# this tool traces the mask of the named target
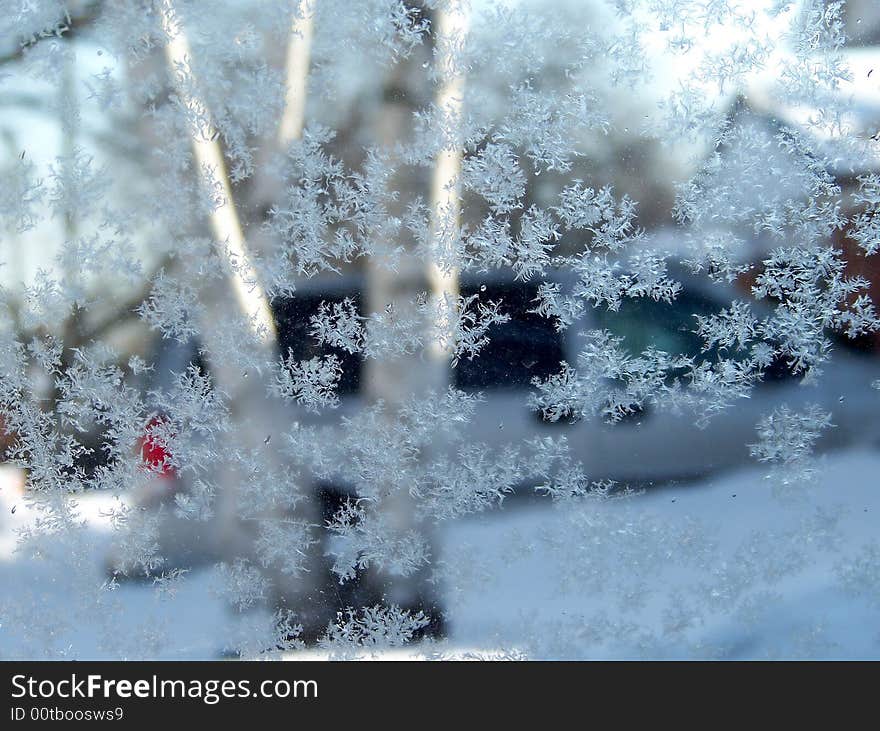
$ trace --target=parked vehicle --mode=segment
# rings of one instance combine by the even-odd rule
[[[874,353],[859,351],[859,345],[837,337],[832,358],[815,384],[806,385],[781,362],[770,367],[747,399],[739,399],[700,427],[695,413],[685,409],[679,414],[649,406],[615,424],[606,423],[598,412],[575,421],[547,422],[527,404],[533,378],[545,378],[559,371],[562,360],[575,365],[586,330],[607,329],[636,354],[650,346],[672,353],[700,357],[702,344],[695,332],[695,314],[711,314],[748,295],[732,286],[726,288],[694,278],[681,269],[672,275],[683,284],[683,292],[671,303],[644,298],[624,301],[617,312],[594,307],[573,327],[557,333],[552,321],[533,313],[538,286],[501,276],[467,277],[461,283],[462,294],[478,293],[485,299],[502,301],[511,321],[490,327],[488,344],[473,360],[463,359],[450,372],[450,383],[465,391],[483,393],[484,399],[468,428],[471,440],[497,447],[536,437],[564,434],[589,475],[599,479],[652,483],[697,477],[749,463],[749,444],[754,442],[758,419],[784,404],[796,410],[814,403],[833,414],[833,426],[818,445],[820,451],[880,439],[880,411],[871,382],[880,375],[880,361]],[[365,405],[362,382],[363,361],[357,356],[319,346],[309,335],[309,319],[323,302],[350,298],[360,306],[363,291],[357,278],[334,278],[332,289],[315,282],[285,301],[276,302],[280,348],[304,360],[326,351],[335,353],[343,363],[339,408],[316,416],[291,407],[300,423],[329,423],[356,412]],[[156,373],[178,372],[198,354],[194,344],[182,346],[164,342]]]
[[[491,450],[537,438],[564,435],[591,480],[611,480],[634,487],[656,486],[669,481],[694,479],[751,463],[749,445],[757,440],[756,425],[761,418],[784,404],[797,411],[815,403],[832,414],[834,426],[824,435],[817,449],[828,450],[855,443],[880,442],[880,409],[871,382],[880,375],[880,362],[872,352],[861,352],[851,343],[839,342],[817,385],[806,385],[783,364],[773,364],[748,398],[740,399],[701,426],[695,413],[686,409],[678,413],[648,405],[615,424],[605,423],[599,409],[576,420],[547,421],[527,404],[533,378],[545,378],[560,371],[562,361],[575,365],[587,330],[604,329],[621,338],[634,355],[651,346],[671,353],[708,358],[696,333],[694,315],[716,313],[745,294],[732,287],[709,286],[678,270],[671,275],[683,284],[683,292],[671,303],[642,299],[623,302],[617,311],[595,308],[574,326],[559,333],[552,321],[534,313],[537,285],[502,276],[465,277],[460,284],[463,295],[477,293],[489,300],[502,300],[510,321],[490,328],[488,345],[472,360],[462,359],[449,374],[449,383],[465,391],[482,393],[483,399],[464,435],[465,443],[483,442]],[[325,287],[316,279],[291,298],[274,302],[281,352],[291,352],[298,361],[333,351],[342,361],[345,375],[339,387],[340,407],[317,414],[278,402],[278,423],[333,424],[367,406],[362,361],[358,356],[321,347],[309,333],[309,320],[323,302],[339,302],[348,297],[360,307],[363,289],[357,278],[333,279],[334,287]],[[374,574],[360,572],[355,580],[340,585],[325,556],[331,537],[325,533],[314,548],[317,568],[309,573],[308,605],[326,611],[314,617],[313,637],[336,611],[347,606],[364,606],[383,599],[387,587]],[[215,524],[183,520],[166,511],[160,549],[173,565],[187,566],[241,556],[241,546],[227,547]],[[199,362],[197,343],[160,342],[156,352],[153,388],[167,387],[172,376]],[[357,485],[318,483],[312,485],[311,519],[324,525]],[[191,489],[184,476],[163,469],[150,493],[143,496],[141,504],[155,506],[173,503],[176,495]],[[301,590],[302,580],[276,576],[283,606],[300,606],[291,597]],[[154,461],[165,456],[147,437],[144,443],[144,459]],[[526,472],[518,494],[535,494]],[[441,611],[434,612],[436,622],[428,631],[439,632]],[[432,606],[433,600],[421,598],[413,607]]]
[[[681,294],[671,303],[644,298],[624,301],[617,312],[595,307],[573,327],[558,335],[548,321],[526,312],[519,303],[531,300],[536,290],[522,284],[514,321],[498,327],[485,351],[456,375],[456,384],[461,388],[485,390],[486,404],[479,409],[472,427],[475,438],[497,444],[540,436],[564,434],[590,477],[645,484],[695,478],[752,462],[748,445],[756,440],[755,426],[764,415],[785,404],[795,411],[814,403],[832,414],[834,426],[822,439],[817,449],[827,450],[858,442],[880,441],[880,410],[871,382],[880,375],[880,360],[870,351],[859,350],[863,343],[835,337],[835,350],[817,382],[808,386],[783,363],[774,361],[748,398],[739,399],[701,426],[696,412],[685,408],[679,414],[649,405],[615,424],[606,423],[598,412],[575,421],[546,422],[526,406],[526,395],[532,375],[544,378],[559,371],[559,359],[575,366],[585,330],[602,329],[624,339],[624,345],[635,356],[650,346],[671,353],[709,359],[696,332],[695,316],[717,313],[735,299],[748,298],[746,292],[697,279],[678,269],[671,275],[684,286]],[[486,297],[504,296],[512,284],[468,280],[463,287],[465,293],[486,286]],[[760,312],[761,302],[752,304]]]

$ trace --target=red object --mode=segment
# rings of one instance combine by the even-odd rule
[[[166,478],[174,477],[176,473],[174,468],[170,465],[171,456],[163,435],[168,433],[165,427],[166,421],[160,417],[152,417],[146,428],[146,432],[141,444],[141,456],[146,468],[158,476]]]

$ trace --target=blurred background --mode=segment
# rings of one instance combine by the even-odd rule
[[[399,162],[372,256],[339,257],[331,267],[305,266],[281,282],[264,281],[277,353],[300,360],[332,355],[340,359],[339,408],[316,415],[299,406],[276,407],[251,436],[257,447],[294,423],[318,428],[351,418],[378,400],[396,409],[412,394],[449,385],[486,398],[462,438],[496,448],[537,438],[565,436],[588,475],[647,493],[621,520],[677,526],[685,504],[694,516],[725,516],[744,525],[766,524],[777,508],[753,488],[765,478],[749,451],[759,419],[784,404],[798,410],[815,403],[833,416],[816,447],[830,462],[815,488],[824,496],[851,490],[849,539],[873,535],[871,476],[879,465],[878,336],[833,337],[834,354],[817,383],[807,386],[783,364],[773,364],[751,394],[702,425],[694,414],[641,408],[616,425],[596,418],[551,422],[527,406],[532,380],[556,374],[562,361],[575,362],[586,330],[602,328],[622,337],[634,357],[649,347],[706,359],[693,316],[716,313],[749,291],[776,241],[724,219],[710,233],[737,240],[734,274],[719,285],[693,273],[694,237],[674,216],[677,191],[711,162],[735,191],[730,206],[760,210],[762,197],[787,185],[785,154],[772,152],[779,130],[793,127],[823,145],[814,110],[780,93],[778,70],[792,52],[786,26],[801,3],[774,18],[757,8],[750,34],[721,21],[709,31],[675,17],[658,33],[637,34],[662,14],[600,0],[472,2],[469,9],[435,4],[227,1],[207,15],[193,1],[174,4],[187,32],[189,69],[212,80],[200,90],[217,132],[195,144],[222,153],[227,178],[214,194],[233,198],[238,224],[220,221],[186,160],[194,140],[174,116],[176,87],[158,31],[161,11],[148,2],[10,2],[0,26],[0,146],[4,325],[19,343],[49,337],[61,350],[61,371],[73,367],[77,352],[106,343],[132,389],[171,391],[175,377],[192,365],[218,379],[249,373],[203,320],[223,322],[224,303],[248,297],[221,282],[193,330],[171,340],[156,332],[144,307],[163,272],[181,272],[178,241],[244,233],[262,276],[278,263],[279,239],[302,235],[303,221],[284,217],[286,150],[316,140],[329,159],[369,180],[373,149],[390,150]],[[450,637],[466,648],[528,648],[526,627],[537,621],[557,627],[558,639],[535,652],[569,657],[595,645],[584,629],[596,614],[592,578],[562,599],[548,567],[573,560],[587,572],[586,538],[534,494],[534,475],[523,474],[500,509],[438,530],[431,538],[440,561],[408,580],[394,580],[367,569],[340,588],[324,554],[332,538],[320,533],[307,587],[280,588],[259,611],[321,604],[313,623],[319,628],[341,608],[391,601],[431,615],[427,634]],[[393,273],[370,262],[418,246],[408,222],[419,199],[437,210],[454,201],[457,223],[475,232],[492,212],[490,203],[468,187],[468,172],[486,160],[486,129],[501,130],[513,150],[534,164],[520,166],[522,203],[508,218],[518,232],[531,206],[549,207],[574,179],[634,199],[646,249],[663,252],[684,292],[672,302],[633,298],[614,310],[598,306],[567,331],[534,312],[539,282],[524,280],[508,267],[444,277],[435,268],[404,263]],[[40,625],[33,607],[65,601],[64,577],[47,562],[36,566],[15,553],[16,531],[34,524],[20,469],[2,465],[0,567],[5,587],[0,656],[158,654],[177,658],[222,654],[232,615],[238,636],[256,632],[215,593],[216,563],[244,554],[253,537],[221,503],[214,520],[199,525],[165,514],[155,536],[169,565],[191,573],[176,595],[159,602],[151,584],[125,584],[111,596],[117,607],[94,627]],[[310,321],[324,303],[351,301],[359,315],[385,312],[404,319],[407,304],[424,292],[475,294],[502,301],[511,321],[491,326],[480,356],[456,364],[418,350],[399,359],[366,359],[310,337]],[[158,413],[139,436],[137,455],[153,472],[136,490],[101,490],[79,496],[96,581],[117,580],[109,506],[119,499],[153,514],[199,488],[169,463]],[[851,79],[837,90],[854,138],[869,139],[880,131],[880,7],[868,0],[850,0],[843,14]],[[802,626],[803,653],[877,654],[861,633],[832,631],[851,605],[836,594],[805,607],[831,618],[831,651]],[[880,159],[835,148],[829,156],[847,218],[859,215],[858,177],[880,171]],[[797,652],[795,645],[743,638],[707,620],[701,652],[730,656]],[[312,505],[298,508],[303,519],[323,526],[360,486],[316,478],[303,488]],[[76,434],[84,448],[70,468],[87,479],[108,465],[104,428],[98,423]],[[880,295],[880,267],[841,229],[833,243],[845,253],[848,274],[866,277],[874,300]],[[817,561],[808,581],[764,603],[776,623],[833,572]],[[607,630],[606,656],[664,652],[620,625]],[[34,390],[47,413],[62,396],[49,374],[33,362]],[[664,547],[611,545],[636,588],[640,583],[638,553]],[[517,145],[534,138],[520,128],[542,104],[546,111],[541,150]],[[459,33],[467,33],[466,73],[442,68]],[[246,389],[233,394],[234,416],[257,424]],[[736,135],[717,143],[724,126],[750,130],[749,148],[738,151]],[[557,244],[561,254],[583,247],[582,232],[569,232]],[[456,136],[463,153],[448,152],[437,130]],[[559,269],[542,278],[569,288],[572,276]],[[412,506],[388,505],[388,511],[411,523]],[[661,626],[670,619],[649,602],[643,610]],[[456,128],[444,131],[441,116],[454,108]],[[767,139],[767,156],[753,159],[761,134]],[[346,230],[342,222],[325,232],[329,241]],[[696,651],[673,641],[670,654]],[[682,118],[703,126],[676,128]],[[717,70],[730,61],[729,78]]]

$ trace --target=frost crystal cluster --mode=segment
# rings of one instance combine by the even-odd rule
[[[407,646],[515,657],[728,656],[734,644],[710,632],[724,622],[754,632],[819,554],[833,557],[827,579],[845,597],[877,599],[877,544],[853,539],[844,485],[824,504],[820,453],[835,447],[877,449],[880,324],[872,297],[880,288],[880,14],[868,3],[813,0],[356,0],[9,0],[0,14],[0,360],[1,519],[0,657],[273,657],[307,648],[342,658]],[[215,608],[222,635],[202,645],[163,617],[188,604]],[[771,654],[812,656],[830,652],[818,624],[778,629]],[[574,597],[574,613],[529,606],[531,560],[557,596]],[[725,521],[732,500],[782,511],[778,523]],[[717,495],[704,480],[738,468],[750,485]],[[505,571],[521,578],[515,594],[478,606]],[[87,624],[86,645],[70,639]]]

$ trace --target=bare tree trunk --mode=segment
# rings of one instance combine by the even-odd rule
[[[260,211],[265,211],[279,199],[283,183],[274,176],[274,166],[270,163],[274,157],[285,154],[292,143],[301,137],[304,126],[311,56],[311,46],[314,29],[314,0],[293,0],[296,6],[291,25],[289,40],[284,61],[285,69],[285,107],[275,135],[262,141],[257,154],[260,162],[257,166],[249,202]]]
[[[233,198],[225,163],[217,134],[205,135],[206,131],[193,124],[190,131],[195,162],[207,179],[202,182],[210,189],[219,189],[225,202],[211,213],[210,222],[218,252],[227,260],[230,285],[241,312],[250,319],[252,332],[257,339],[268,345],[273,345],[278,341],[269,301],[248,258],[247,246]],[[166,46],[166,55],[174,82],[180,80],[180,71],[187,68],[192,54],[186,34],[175,14],[170,0],[165,0],[161,5],[163,25],[169,40]],[[205,116],[210,116],[205,103],[180,84],[177,88],[183,104]]]
[[[236,430],[237,448],[261,451],[267,470],[280,465],[275,446],[270,444],[272,434],[282,429],[289,418],[283,405],[268,397],[266,374],[251,374],[246,378],[224,360],[222,331],[243,315],[248,318],[251,333],[241,333],[272,358],[278,346],[277,334],[269,300],[250,261],[248,248],[239,219],[217,134],[204,135],[205,130],[193,127],[190,133],[195,162],[209,176],[203,183],[221,190],[226,202],[212,213],[210,223],[218,253],[226,260],[229,286],[227,291],[206,292],[203,301],[212,316],[201,324],[200,330],[209,354],[211,370],[217,386],[230,397],[231,408],[240,428]],[[277,600],[296,612],[298,620],[304,627],[304,636],[316,636],[327,624],[328,612],[326,559],[319,554],[307,558],[304,572],[293,581],[281,575],[272,575]],[[233,474],[220,475],[222,489],[215,501],[217,531],[214,540],[220,557],[228,560],[253,553],[252,536],[239,516],[239,482]],[[291,40],[290,63],[302,63],[304,68],[288,68],[288,81],[295,88],[287,94],[295,100],[294,109],[288,109],[279,135],[288,142],[301,131],[307,64],[307,44],[303,52],[302,37]],[[170,0],[162,4],[164,26],[170,40],[166,48],[167,62],[176,81],[179,69],[188,67],[191,52],[185,32],[176,19]],[[297,519],[314,525],[322,520],[315,496],[306,495],[295,511]],[[178,90],[184,104],[198,110],[201,118],[210,117],[206,105],[190,91],[185,92],[181,85]],[[280,519],[288,516],[274,515],[266,519]],[[307,22],[303,32],[311,33]]]
[[[287,51],[285,72],[286,82],[285,108],[278,131],[278,146],[283,149],[301,136],[304,123],[310,61],[311,44],[313,32],[313,14],[308,0],[300,0],[298,11],[294,19]]]
[[[460,126],[465,84],[465,79],[455,68],[453,44],[467,33],[469,19],[465,8],[444,6],[437,10],[435,18],[435,67],[442,81],[437,91],[435,105],[445,118],[443,128],[457,130]],[[431,196],[431,241],[438,247],[442,235],[457,235],[460,224],[460,196],[461,146],[457,143],[454,149],[442,148],[436,156],[432,179]],[[445,270],[439,266],[436,259],[429,264],[428,279],[435,304],[444,297],[456,298],[459,293],[458,273],[456,269]],[[446,365],[450,358],[449,347],[445,348],[438,340],[432,340],[430,350],[432,357]]]
[[[370,399],[384,401],[390,418],[394,418],[398,408],[410,397],[444,390],[449,382],[449,349],[433,336],[436,323],[427,324],[427,353],[385,361],[368,360],[366,382]],[[434,305],[429,311],[438,312],[439,299],[458,296],[457,271],[444,271],[435,260],[418,264],[416,257],[406,257],[399,271],[392,272],[369,261],[367,265],[367,302],[369,311],[376,312],[389,308],[401,318],[413,314],[406,309],[427,289]],[[443,7],[438,10],[434,20],[435,62],[441,70],[442,78],[434,103],[447,114],[447,121],[455,125],[461,113],[464,80],[461,76],[444,72],[451,66],[451,40],[466,31],[467,19],[462,10]],[[431,223],[430,240],[436,244],[443,231],[457,230],[459,219],[459,176],[461,161],[460,150],[441,150],[436,157],[430,184]],[[424,570],[410,579],[385,580],[385,600],[407,607],[421,607],[433,613],[435,622],[440,620],[434,589],[428,584],[429,570]],[[405,138],[408,127],[412,122],[411,108],[405,102],[407,96],[418,97],[400,87],[396,102],[394,94],[387,94],[379,123],[379,140],[388,147]],[[402,534],[416,528],[416,507],[414,499],[407,490],[399,489],[392,492],[379,507],[391,527]],[[432,553],[436,553],[438,543],[429,525],[420,525],[417,530],[428,539]],[[405,181],[397,190],[412,190],[412,181]],[[398,68],[397,84],[402,85],[403,74]],[[402,210],[388,211],[393,215],[402,214]],[[423,452],[422,459],[428,459],[430,455]]]

